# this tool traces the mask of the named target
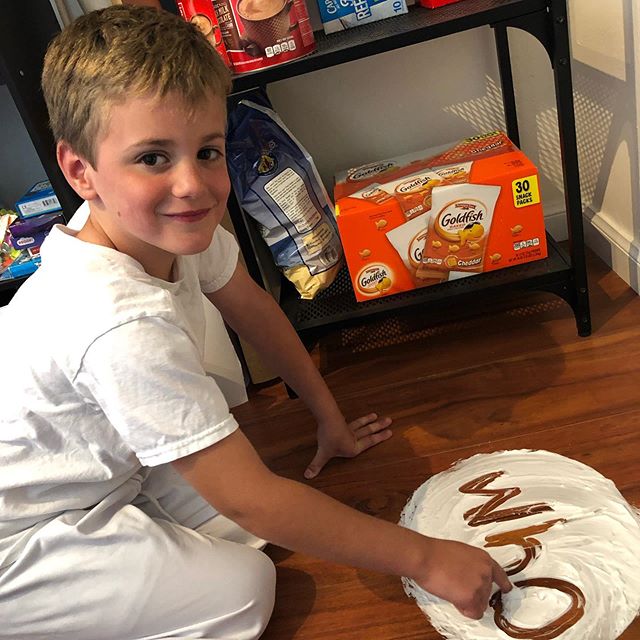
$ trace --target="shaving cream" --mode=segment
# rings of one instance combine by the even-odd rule
[[[640,612],[640,513],[628,504],[612,482],[585,464],[547,451],[515,450],[473,456],[434,476],[417,489],[402,512],[400,524],[428,536],[459,541],[485,549],[507,572],[514,586],[511,592],[503,594],[496,590],[482,619],[476,621],[465,617],[450,603],[430,594],[409,579],[403,579],[405,591],[415,599],[434,627],[443,637],[459,640],[485,640],[518,638],[528,640],[583,640],[587,639],[613,640],[619,637]]]

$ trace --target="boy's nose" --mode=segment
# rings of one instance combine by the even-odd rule
[[[200,196],[205,188],[204,181],[200,171],[200,167],[192,163],[186,162],[175,168],[173,179],[172,190],[173,196],[179,198],[192,198]]]

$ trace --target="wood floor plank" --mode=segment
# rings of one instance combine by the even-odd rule
[[[524,358],[519,356],[426,378],[413,377],[389,386],[383,393],[379,387],[357,392],[342,398],[341,407],[350,418],[375,410],[394,419],[394,438],[405,438],[405,448],[384,447],[382,451],[347,462],[361,470],[389,461],[399,462],[411,458],[418,443],[432,451],[441,451],[512,435],[528,434],[564,424],[573,424],[595,417],[632,410],[640,406],[636,391],[640,386],[640,323],[638,328],[601,338],[595,347],[589,342],[576,343],[564,349],[540,353]],[[312,420],[298,402],[288,413],[283,413],[267,424],[245,426],[246,433],[277,472],[286,473],[298,466],[302,472],[306,458],[312,458],[315,441]],[[334,464],[344,466],[345,462],[337,460]]]
[[[374,411],[394,417],[394,435],[390,440],[355,459],[332,461],[312,485],[341,501],[369,514],[394,522],[414,490],[429,477],[476,453],[525,448],[546,449],[580,460],[613,480],[630,504],[640,503],[640,298],[596,257],[588,258],[594,334],[587,338],[578,337],[572,312],[564,302],[547,293],[532,293],[489,310],[451,309],[451,320],[430,326],[418,317],[399,319],[329,334],[312,353],[348,418]],[[266,548],[276,564],[278,579],[276,608],[264,640],[437,640],[439,636],[403,590],[399,578],[343,567],[271,546]],[[245,431],[268,464],[277,472],[299,480],[315,449],[314,422],[299,400],[289,400],[281,384],[252,390],[250,402],[234,411]],[[640,640],[640,621],[634,622],[621,639]]]

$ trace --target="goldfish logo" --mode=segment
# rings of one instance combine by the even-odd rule
[[[460,174],[466,174],[467,172],[465,166],[459,165],[452,165],[454,166],[442,167],[437,169],[437,174],[442,178],[447,179],[453,176]]]
[[[356,182],[365,180],[380,174],[396,167],[396,163],[389,161],[385,162],[380,162],[364,165],[348,171],[347,176],[347,181],[352,182]]]
[[[423,174],[406,181],[398,185],[395,190],[397,193],[402,194],[417,192],[429,187],[433,187],[439,184],[440,180],[427,174]]]
[[[363,295],[372,296],[379,295],[383,293],[391,287],[393,283],[393,271],[385,264],[380,263],[378,264],[370,264],[363,268],[358,274],[356,278],[356,285],[358,289]]]
[[[473,241],[481,239],[485,233],[485,225],[489,226],[490,215],[485,204],[477,200],[466,199],[454,201],[448,204],[437,214],[434,224],[434,228],[437,234],[446,240],[463,245],[468,241]]]
[[[426,228],[414,236],[414,238],[410,241],[408,249],[408,260],[412,267],[418,268],[422,261],[423,252],[428,231]]]

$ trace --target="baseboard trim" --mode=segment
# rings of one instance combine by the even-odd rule
[[[614,223],[608,220],[602,215],[587,208],[584,217],[585,239],[586,244],[628,284],[638,293],[640,280],[640,243],[625,233]]]

